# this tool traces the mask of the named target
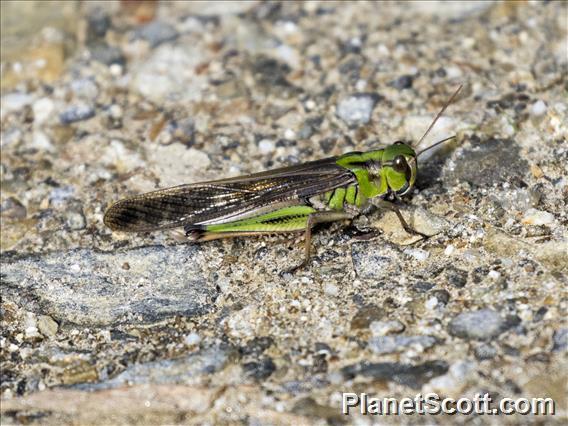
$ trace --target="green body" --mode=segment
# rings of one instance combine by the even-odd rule
[[[313,224],[352,218],[373,198],[397,197],[405,194],[413,187],[416,176],[416,153],[411,147],[399,141],[385,148],[362,153],[355,152],[298,165],[240,177],[172,187],[120,200],[109,208],[105,214],[104,221],[112,230],[138,232],[179,227],[184,227],[187,237],[193,240],[202,241],[233,236],[298,231],[309,231]]]
[[[398,198],[410,191],[414,184],[416,176],[416,153],[411,147],[399,141],[385,148],[364,153],[355,152],[307,163],[246,176],[178,186],[123,199],[112,205],[105,214],[104,221],[113,230],[137,232],[183,227],[188,238],[194,241],[206,241],[220,238],[301,231],[305,232],[305,261],[293,270],[307,263],[310,256],[311,230],[315,224],[354,218],[368,202],[378,198],[375,205],[395,211],[406,232],[417,233],[406,222],[396,207],[382,198]]]

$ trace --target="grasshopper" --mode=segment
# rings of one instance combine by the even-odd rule
[[[384,148],[365,152],[354,152],[297,165],[238,177],[176,186],[126,198],[111,205],[104,215],[104,224],[114,231],[145,232],[183,227],[186,238],[200,242],[223,238],[281,233],[305,232],[305,260],[293,270],[303,266],[309,261],[312,229],[317,224],[321,223],[353,219],[371,204],[379,208],[391,210],[395,213],[406,232],[427,237],[410,227],[394,202],[412,191],[417,177],[417,159],[424,152],[455,137],[453,136],[442,140],[417,153],[411,144],[398,141]],[[443,107],[415,146],[420,144],[461,89],[461,84]]]

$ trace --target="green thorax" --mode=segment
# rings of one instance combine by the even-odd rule
[[[337,158],[337,164],[350,170],[356,176],[357,182],[355,186],[344,189],[346,193],[344,197],[339,192],[339,198],[345,198],[346,202],[360,207],[366,199],[383,196],[391,191],[395,192],[408,185],[414,185],[415,171],[414,169],[410,181],[406,175],[393,169],[392,163],[396,156],[404,156],[408,161],[416,158],[415,151],[408,145],[401,143],[396,143],[382,149],[365,152],[354,152],[345,154]],[[338,197],[337,189],[330,199],[330,208],[338,208],[338,200],[333,204],[334,196]]]
[[[371,169],[374,164],[378,167],[374,168],[379,171],[384,151],[384,149],[361,153],[357,152],[344,154],[337,159],[337,164],[352,171],[356,177],[359,189],[366,198],[373,198],[385,194],[388,190],[385,178],[377,180],[373,174]]]

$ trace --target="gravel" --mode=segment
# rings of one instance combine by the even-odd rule
[[[568,283],[567,142],[565,2],[390,3],[262,2],[85,2],[59,2],[57,7],[37,1],[2,3],[2,55],[0,197],[1,228],[0,249],[0,413],[5,424],[368,424],[374,418],[341,415],[341,393],[349,390],[399,398],[434,392],[457,399],[487,392],[495,397],[552,397],[557,403],[557,416],[538,419],[559,424],[565,417],[566,352],[565,289]],[[293,274],[281,273],[304,259],[300,234],[189,243],[177,229],[135,234],[112,232],[102,223],[105,209],[120,198],[165,187],[237,176],[356,151],[367,152],[398,140],[417,142],[460,83],[464,89],[416,149],[456,134],[456,138],[419,155],[415,189],[397,202],[407,223],[428,237],[406,234],[395,213],[371,207],[355,220],[317,226],[312,237],[311,262]],[[533,418],[513,416],[456,416],[454,423],[520,424]],[[383,424],[409,423],[417,419],[383,416]]]
[[[457,316],[450,321],[448,328],[449,333],[455,336],[467,339],[486,340],[498,336],[503,330],[505,323],[498,312],[488,309],[485,309],[473,312],[465,312]]]
[[[431,336],[402,336],[381,336],[372,338],[369,342],[370,349],[376,354],[383,354],[397,352],[412,348],[414,350],[421,352],[426,349],[430,348],[436,344],[436,339]]]

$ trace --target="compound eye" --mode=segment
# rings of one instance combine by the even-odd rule
[[[393,166],[392,166],[395,171],[399,173],[405,173],[408,168],[408,165],[404,156],[400,155],[399,155],[394,158],[393,162]]]

